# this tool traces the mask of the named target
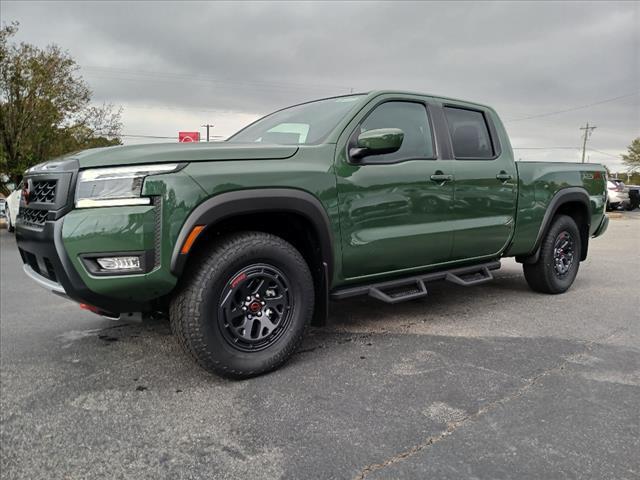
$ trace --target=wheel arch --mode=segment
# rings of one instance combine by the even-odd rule
[[[540,248],[544,237],[550,228],[554,218],[558,215],[567,215],[574,219],[580,231],[581,243],[582,248],[580,261],[587,259],[592,207],[590,198],[588,193],[584,188],[578,187],[568,187],[557,192],[550,201],[538,231],[532,254],[516,257],[516,261],[522,263],[533,263],[537,262],[540,254]]]
[[[214,241],[216,235],[227,232],[244,230],[251,231],[261,231],[278,235],[296,247],[307,261],[316,285],[316,314],[314,323],[321,324],[325,322],[328,311],[328,291],[334,268],[333,237],[329,217],[321,202],[313,195],[305,191],[285,188],[269,188],[241,190],[219,194],[204,201],[194,209],[183,224],[173,249],[170,268],[173,275],[180,278],[189,260],[200,249]],[[187,254],[182,254],[181,249],[193,228],[199,224],[205,227]]]

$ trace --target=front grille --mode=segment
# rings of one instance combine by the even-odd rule
[[[19,223],[25,226],[33,228],[42,228],[47,220],[54,220],[65,214],[69,209],[69,204],[73,171],[63,170],[58,172],[53,169],[37,168],[33,167],[37,170],[24,178],[25,192],[22,196],[18,215]],[[61,164],[61,168],[68,168],[73,165]],[[41,174],[40,170],[45,170]]]
[[[47,217],[48,211],[46,210],[39,210],[28,208],[20,208],[18,215],[18,217],[21,221],[23,223],[27,225],[38,226],[40,227],[44,225]]]
[[[54,203],[56,195],[57,180],[54,179],[50,180],[33,180],[33,188],[29,195],[29,202],[48,203]]]

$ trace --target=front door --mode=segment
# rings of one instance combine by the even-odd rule
[[[362,118],[351,134],[350,143],[362,132],[382,128],[400,128],[404,133],[403,144],[397,152],[366,157],[358,161],[348,158],[348,147],[338,154],[336,165],[343,261],[343,275],[346,279],[422,268],[449,261],[453,237],[449,224],[454,192],[453,172],[454,160],[437,160],[430,121],[425,104],[421,101],[379,100]]]

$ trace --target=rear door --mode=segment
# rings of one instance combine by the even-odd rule
[[[442,107],[448,130],[455,164],[455,189],[452,216],[454,234],[451,260],[458,260],[497,255],[505,248],[511,237],[515,224],[515,216],[517,196],[517,173],[511,150],[507,145],[502,149],[492,111],[479,108],[471,108],[465,105],[444,103]]]
[[[453,236],[448,224],[453,198],[453,161],[438,160],[430,115],[425,101],[417,98],[400,98],[392,96],[377,98],[357,116],[344,134],[337,146],[336,170],[342,240],[343,278],[353,278],[415,269],[449,261]],[[368,157],[358,161],[349,158],[348,149],[360,132],[381,128],[400,128],[406,134],[399,152]]]

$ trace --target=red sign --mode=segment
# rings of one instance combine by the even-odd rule
[[[198,132],[179,132],[179,142],[184,143],[195,142],[199,142],[200,140],[200,133]]]

